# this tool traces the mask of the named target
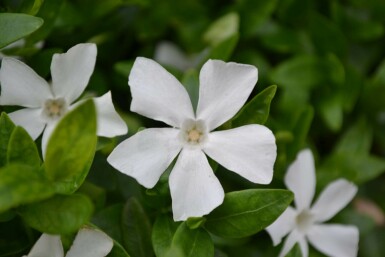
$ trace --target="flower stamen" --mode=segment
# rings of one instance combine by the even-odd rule
[[[66,102],[64,98],[58,98],[54,99],[49,99],[45,101],[43,108],[43,115],[50,120],[55,120],[63,116],[67,111],[67,106]]]

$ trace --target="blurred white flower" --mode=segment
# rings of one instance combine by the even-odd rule
[[[5,52],[12,50],[18,50],[25,47],[26,43],[25,39],[23,38],[22,38],[0,49],[0,60],[1,60],[5,57],[10,57],[20,59],[22,58],[18,56],[11,56],[4,53]],[[43,47],[44,43],[43,41],[40,41],[31,46],[35,49],[40,49]]]
[[[147,117],[167,123],[174,128],[152,128],[141,131],[124,141],[116,147],[108,158],[108,162],[119,171],[135,178],[139,183],[147,188],[154,187],[161,175],[179,154],[169,178],[174,220],[178,221],[185,220],[190,217],[199,217],[209,213],[223,202],[224,192],[205,155],[206,154],[226,168],[255,183],[266,184],[271,182],[273,174],[273,167],[276,156],[276,147],[274,135],[269,129],[261,125],[248,125],[233,129],[215,132],[211,132],[234,116],[240,109],[246,101],[253,89],[259,75],[255,66],[212,60],[207,61],[200,71],[200,84],[199,101],[195,114],[188,93],[178,80],[158,64],[150,59],[139,57],[135,61],[129,77],[129,81],[132,97],[131,110]]]
[[[12,58],[7,57],[3,58],[0,73],[0,82],[1,86],[0,105],[18,105],[26,108],[8,114],[14,123],[25,128],[34,140],[44,131],[42,142],[43,157],[50,136],[57,123],[69,110],[75,106],[74,101],[81,95],[88,83],[94,69],[97,51],[95,44],[78,44],[70,49],[65,54],[54,54],[51,65],[52,86],[49,84],[29,67],[20,61]],[[110,92],[104,95],[94,99],[97,112],[97,134],[101,136],[112,137],[127,133],[127,126],[116,112],[113,105]]]
[[[297,242],[299,244],[303,257],[308,257],[308,242],[318,250],[328,256],[337,257],[353,257],[357,255],[358,247],[359,233],[358,229],[354,226],[335,224],[322,224],[326,221],[330,219],[351,201],[357,191],[357,187],[353,184],[344,179],[339,179],[332,182],[326,187],[312,206],[311,205],[314,196],[316,179],[314,161],[312,153],[308,148],[300,152],[295,160],[289,167],[284,180],[287,187],[293,192],[295,196],[294,200],[296,208],[288,207],[284,213],[271,225],[266,228],[272,239],[274,245],[278,245],[284,236],[289,234],[286,240],[279,256],[284,257]]]
[[[105,257],[111,250],[113,246],[113,240],[103,232],[95,229],[89,228],[81,228],[75,238],[73,244],[65,256],[60,236],[56,235],[43,234],[35,244],[28,255],[23,257],[90,257]]]

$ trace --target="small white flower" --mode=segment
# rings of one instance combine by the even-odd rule
[[[359,232],[355,226],[351,226],[335,224],[322,224],[326,221],[330,219],[351,201],[357,191],[357,187],[353,184],[344,179],[339,179],[330,183],[323,191],[311,207],[311,203],[314,196],[316,183],[314,161],[313,156],[310,150],[307,149],[300,152],[295,160],[289,167],[284,180],[287,187],[294,192],[295,197],[294,200],[296,208],[288,207],[284,213],[271,225],[266,229],[273,241],[273,245],[278,245],[285,235],[289,234],[286,240],[279,256],[285,256],[296,243],[299,244],[303,257],[308,257],[308,242],[318,250],[328,256],[335,257],[353,257],[357,255],[358,248]]]
[[[8,114],[14,123],[25,128],[34,140],[44,131],[42,142],[43,157],[50,136],[57,123],[69,110],[75,106],[74,101],[81,95],[88,83],[94,69],[97,51],[95,44],[79,44],[69,49],[67,53],[61,54],[54,54],[51,65],[52,86],[49,84],[29,67],[20,61],[15,59],[6,57],[2,60],[2,64],[0,72],[0,82],[1,86],[0,105],[18,105],[26,108]],[[112,101],[110,91],[104,95],[94,99],[97,112],[97,134],[101,136],[110,137],[127,133],[127,126],[115,111]]]
[[[255,183],[266,184],[271,182],[273,174],[273,167],[276,156],[276,147],[274,135],[269,129],[261,125],[249,125],[238,128],[223,131],[211,132],[236,114],[248,98],[257,80],[258,73],[254,66],[213,60],[209,60],[202,68],[200,74],[200,88],[198,105],[195,115],[188,93],[179,81],[158,64],[150,59],[139,57],[135,61],[129,77],[129,81],[132,97],[131,110],[147,117],[167,123],[174,128],[152,128],[141,131],[118,145],[108,158],[108,162],[119,171],[133,177],[142,185],[148,188],[154,187],[161,175],[176,157],[180,154],[171,172],[169,179],[174,220],[178,221],[185,220],[190,217],[199,217],[209,213],[223,202],[224,196],[224,191],[210,166],[205,154],[213,159],[226,168]]]
[[[111,250],[113,246],[113,240],[103,232],[95,229],[89,228],[82,228],[77,234],[73,243],[66,255],[65,256],[60,236],[56,235],[43,234],[35,244],[28,255],[24,257],[28,257],[96,257],[105,257]]]

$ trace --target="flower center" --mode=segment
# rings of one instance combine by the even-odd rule
[[[204,125],[203,121],[199,120],[187,120],[182,124],[181,131],[181,137],[183,142],[188,144],[189,145],[201,145],[206,140],[207,136],[206,126]]]
[[[51,120],[55,120],[63,116],[67,111],[67,106],[66,102],[64,98],[57,98],[55,99],[49,99],[45,101],[43,108],[43,114],[47,119]]]
[[[296,220],[297,225],[298,229],[302,232],[305,232],[313,225],[314,221],[314,215],[307,210],[303,210],[300,214],[297,215]]]

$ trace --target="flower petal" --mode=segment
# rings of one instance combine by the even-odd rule
[[[208,139],[203,148],[204,152],[216,161],[226,168],[255,183],[266,184],[271,182],[273,175],[273,168],[276,157],[276,150],[275,137],[269,129],[261,125],[247,125],[238,128],[222,131],[213,132],[208,135]]]
[[[200,85],[199,100],[197,108],[197,119],[206,120],[209,131],[213,130],[234,116],[244,104],[252,91],[258,79],[258,72],[257,68],[251,65],[232,63],[233,62],[227,63],[217,60],[210,60],[205,63],[200,72]]]
[[[334,224],[323,224],[321,225],[314,225],[309,231],[307,236],[311,244],[317,249],[321,252],[329,256],[336,257],[353,257],[357,256],[358,249],[359,233],[358,229],[354,226],[350,226]]]
[[[118,114],[115,109],[112,102],[111,93],[110,91],[100,97],[94,98],[94,101],[97,113],[97,135],[107,137],[114,137],[120,135],[126,134],[128,131],[127,125]]]
[[[202,151],[196,148],[186,149],[182,150],[172,171],[169,178],[169,182],[172,200],[173,217],[175,221],[185,220],[190,217],[200,217],[209,213],[223,202],[224,196],[224,192],[220,183],[214,174],[210,166],[206,157]]]
[[[97,50],[96,45],[91,43],[84,44],[80,44],[76,45],[63,54],[54,54],[52,59],[51,68],[52,81],[53,91],[56,97],[64,97],[68,102],[70,104],[80,96],[86,87],[93,72],[96,60]]]
[[[42,234],[42,235],[35,244],[28,255],[28,257],[64,257],[64,252],[61,241],[60,236],[56,235]]]
[[[353,198],[357,192],[357,187],[352,183],[344,179],[339,179],[330,183],[322,192],[314,204],[311,209],[312,212],[315,216],[316,221],[321,222],[327,221],[331,218],[348,204]]]
[[[154,128],[141,131],[119,144],[108,157],[107,160],[114,168],[121,172],[134,178],[142,185],[147,188],[151,188],[155,186],[161,175],[167,168],[182,148],[181,144],[178,138],[179,134],[179,130],[171,128]]]
[[[299,152],[295,160],[289,167],[285,176],[284,180],[286,185],[290,190],[294,192],[295,196],[294,200],[298,213],[305,209],[309,209],[311,203],[314,196],[315,188],[315,172],[314,161],[312,153],[308,148]]]
[[[188,93],[178,80],[161,66],[152,60],[141,57],[137,57],[129,75],[129,84],[132,96],[131,110],[149,118],[162,121],[172,126],[180,128],[184,120],[189,119],[194,119],[195,117],[190,99]]]
[[[273,245],[275,246],[279,244],[284,236],[294,229],[295,225],[295,221],[297,213],[293,208],[289,206],[281,215],[276,221],[266,228],[266,230],[269,234],[273,241]]]
[[[42,119],[41,114],[42,110],[39,108],[26,108],[8,114],[11,119],[15,124],[24,128],[34,140],[41,134],[44,129],[46,122]]]
[[[32,70],[32,69],[22,62],[16,59],[6,57],[2,61],[0,72],[1,95],[0,96],[0,105],[15,105],[34,108],[41,107],[46,99],[52,97],[52,94],[49,86],[47,82]]]
[[[284,245],[279,255],[279,257],[284,257],[293,247],[296,243],[298,243],[300,247],[302,255],[302,257],[308,257],[308,245],[306,240],[303,234],[302,234],[296,230],[293,230],[289,235],[285,241]]]
[[[111,238],[107,236],[104,232],[94,229],[86,228],[82,228],[78,233],[69,251],[67,252],[66,257],[103,257],[107,255],[111,250],[113,246],[113,242]]]

